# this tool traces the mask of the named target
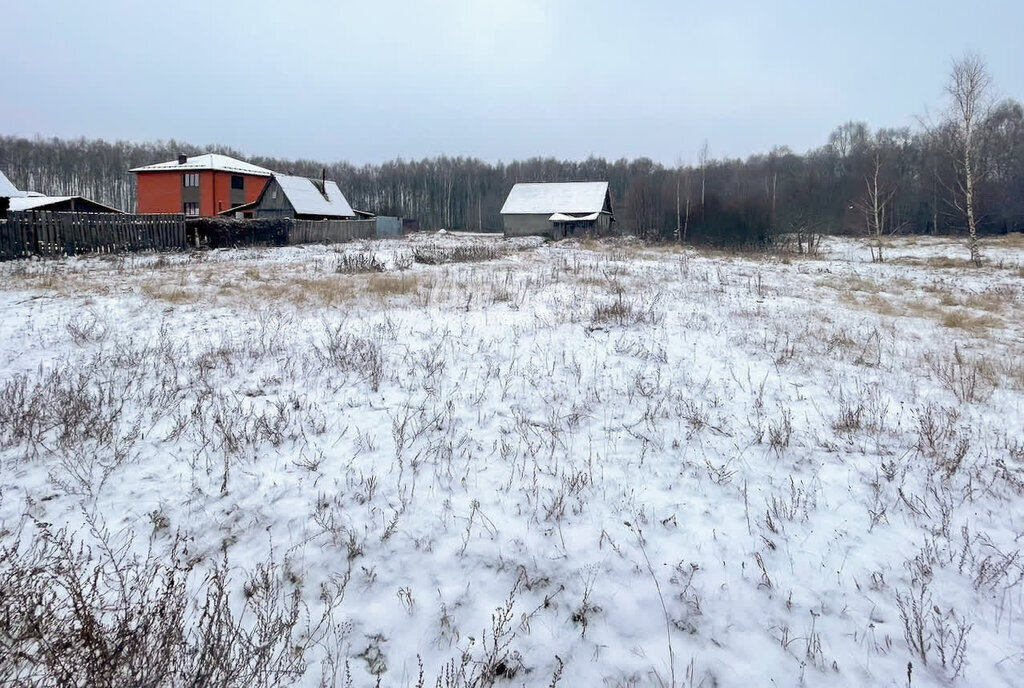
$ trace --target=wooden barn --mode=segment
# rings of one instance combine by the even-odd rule
[[[557,239],[573,236],[598,236],[610,234],[614,218],[608,182],[568,182],[564,183],[518,183],[513,186],[501,210],[505,236],[541,235]]]
[[[336,182],[324,179],[313,179],[297,176],[273,174],[257,200],[225,213],[237,217],[274,218],[289,218],[301,220],[348,220],[357,218],[357,212],[352,209]]]

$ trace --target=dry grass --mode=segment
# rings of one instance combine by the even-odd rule
[[[965,309],[958,308],[947,311],[941,318],[941,322],[945,327],[961,329],[974,333],[982,333],[988,329],[999,326],[1000,320],[989,315],[974,315]]]
[[[894,262],[903,262],[909,264],[923,265],[930,268],[942,269],[957,268],[968,268],[973,266],[969,259],[965,257],[964,258],[947,256],[932,256],[928,257],[916,259],[902,258]]]
[[[1013,359],[1004,359],[999,361],[997,366],[999,375],[1005,378],[1007,386],[1014,390],[1024,390],[1024,361]]]
[[[842,302],[856,308],[869,311],[880,315],[894,317],[913,317],[933,320],[948,328],[964,330],[973,334],[983,335],[990,329],[999,327],[1002,323],[1000,319],[988,313],[978,314],[965,308],[927,302],[916,299],[901,299],[890,294],[877,293],[864,295],[853,293],[841,295]]]
[[[850,292],[858,292],[866,294],[877,294],[885,290],[881,282],[869,278],[857,275],[845,275],[841,276],[835,275],[816,280],[815,285],[821,287],[826,287],[843,293],[844,297],[848,297]]]
[[[845,293],[841,295],[841,300],[845,303],[856,308],[887,316],[895,316],[900,315],[902,311],[892,299],[883,297],[877,293],[869,293],[866,295],[861,295],[854,293]]]
[[[333,306],[352,301],[358,292],[353,281],[338,277],[326,276],[324,277],[296,277],[287,281],[276,281],[258,285],[237,285],[228,291],[222,290],[222,296],[248,302],[286,302],[300,307],[321,306]]]
[[[364,293],[382,298],[404,296],[416,293],[424,281],[419,275],[406,273],[392,274],[372,274],[365,280]]]
[[[619,639],[617,583],[648,571],[665,615],[666,636],[689,652],[709,643],[719,581],[733,580],[752,596],[750,618],[724,638],[723,660],[740,655],[747,638],[777,631],[784,658],[792,645],[822,683],[836,666],[868,654],[879,665],[868,684],[900,673],[909,647],[937,673],[957,621],[951,602],[918,586],[913,600],[902,593],[920,568],[954,581],[988,615],[996,608],[969,580],[993,580],[986,528],[1009,554],[1016,542],[998,517],[1003,491],[1019,495],[1020,433],[996,431],[1024,381],[1014,310],[1021,289],[993,270],[972,271],[962,286],[954,274],[863,263],[794,264],[752,253],[711,258],[690,248],[590,242],[590,250],[556,246],[497,264],[454,263],[338,275],[336,256],[318,249],[293,251],[210,253],[204,263],[170,256],[168,265],[95,260],[25,268],[58,283],[106,284],[112,295],[129,294],[155,315],[167,303],[196,303],[194,317],[167,316],[158,336],[125,342],[133,324],[103,306],[59,320],[43,351],[68,351],[64,378],[22,375],[0,393],[0,448],[36,472],[57,428],[57,490],[93,500],[106,485],[158,461],[158,480],[168,464],[146,444],[159,427],[168,451],[188,459],[179,480],[165,480],[126,515],[136,524],[150,518],[159,546],[180,526],[204,556],[261,556],[257,524],[296,518],[312,528],[280,543],[301,555],[265,566],[270,584],[254,588],[236,559],[233,593],[290,613],[274,584],[308,604],[314,624],[327,604],[346,604],[325,622],[332,635],[310,652],[310,686],[323,666],[323,685],[402,684],[420,637],[429,662],[453,653],[452,672],[476,673],[475,685],[558,682],[546,680],[550,652]],[[817,598],[868,597],[847,616],[796,608],[810,630],[779,626],[780,603],[796,584]],[[870,578],[870,590],[844,574],[806,586],[802,573],[844,567],[819,535],[831,529],[823,518],[850,524],[850,567]],[[476,575],[510,584],[513,564],[517,581],[476,645],[461,643],[495,608],[460,592]],[[673,497],[677,477],[688,493],[717,500],[730,488],[718,514],[732,537],[680,538],[673,529],[705,517],[708,500]],[[547,528],[545,535],[525,542],[540,558],[495,556],[493,542],[504,523]],[[591,534],[598,584],[581,576],[562,535],[572,542]],[[932,548],[920,558],[894,548],[891,569],[870,571],[887,544],[919,536]],[[859,623],[880,616],[891,620],[884,648],[858,641]],[[570,665],[571,685],[602,685],[596,674],[620,669],[581,661]],[[23,589],[35,594],[59,563],[26,561]],[[286,614],[270,648],[302,644],[310,635]],[[726,578],[698,561],[750,557],[758,566]],[[215,524],[194,512],[231,501],[240,518]],[[621,527],[593,532],[592,523],[621,504],[631,509]],[[678,684],[642,667],[621,685]],[[431,565],[456,582],[436,589],[440,610],[433,618]],[[396,597],[405,614],[377,613],[366,603]],[[528,636],[531,619],[537,635],[521,657],[513,643],[517,627]],[[140,585],[133,610],[143,619],[156,606]],[[900,613],[909,629],[923,618],[930,625],[900,646]],[[235,311],[230,322],[199,321],[208,308]],[[1007,559],[1006,595],[1016,594],[1016,559]],[[687,668],[688,683],[711,685],[716,677]],[[983,537],[958,548],[961,522]],[[992,644],[992,625],[977,621],[979,644]],[[199,581],[173,600],[204,599]],[[655,574],[651,559],[679,565]],[[40,638],[62,640],[60,622]],[[999,326],[987,342],[969,336]],[[170,631],[195,626],[171,617]],[[637,649],[658,648],[638,634]],[[282,491],[263,490],[272,475]],[[358,592],[341,599],[349,579]],[[124,456],[107,472],[108,456]],[[347,680],[350,660],[359,681]]]
[[[1024,232],[1015,232],[985,240],[985,244],[1001,248],[1024,248]]]
[[[184,305],[198,302],[201,295],[195,291],[191,291],[185,288],[177,286],[169,286],[157,283],[148,283],[141,286],[141,292],[146,296],[152,299],[162,301],[176,305]]]
[[[841,292],[840,297],[841,301],[854,307],[887,316],[907,316],[933,320],[949,328],[961,329],[978,335],[1003,324],[1000,316],[1004,316],[1014,303],[1015,294],[1007,288],[995,288],[979,293],[959,293],[954,283],[934,281],[920,286],[905,278],[897,278],[884,283],[860,276],[844,277],[833,277],[817,280],[815,285],[831,288]],[[936,297],[935,301],[906,296],[921,291]]]

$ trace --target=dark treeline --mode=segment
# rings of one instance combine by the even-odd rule
[[[448,157],[360,166],[249,156],[219,145],[202,148],[175,141],[147,143],[0,137],[0,167],[19,188],[55,195],[80,194],[130,211],[135,209],[135,180],[129,168],[173,159],[180,151],[192,155],[216,150],[281,172],[318,177],[322,168],[337,181],[354,207],[384,214],[418,219],[422,227],[493,231],[501,228],[499,210],[512,184],[522,181],[610,181],[620,231],[651,239],[678,239],[716,243],[767,242],[775,234],[799,232],[866,233],[871,225],[865,213],[872,180],[877,170],[876,196],[886,201],[881,223],[884,233],[949,233],[963,230],[963,214],[957,210],[956,135],[949,125],[916,132],[906,128],[871,131],[863,124],[851,122],[838,127],[823,146],[800,155],[784,147],[745,159],[715,160],[705,150],[697,164],[670,169],[647,159],[608,161],[597,157],[577,162],[538,158],[496,165],[472,158]],[[1012,99],[993,107],[977,130],[977,204],[981,232],[994,233],[1024,230],[1024,109]]]

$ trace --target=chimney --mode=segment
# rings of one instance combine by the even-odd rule
[[[322,168],[322,185],[326,193],[326,168]]]
[[[186,164],[188,158],[186,154],[182,153],[178,153],[178,164],[181,165]]]

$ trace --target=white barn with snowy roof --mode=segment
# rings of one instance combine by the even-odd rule
[[[614,217],[608,182],[566,182],[562,183],[518,183],[513,186],[501,210],[505,236],[543,235],[558,239],[570,236],[605,235],[610,233]]]

